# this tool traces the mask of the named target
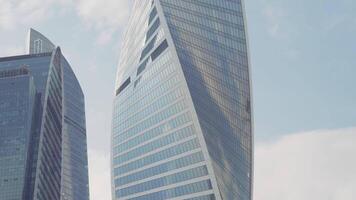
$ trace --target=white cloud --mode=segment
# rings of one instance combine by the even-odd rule
[[[108,153],[106,153],[98,151],[93,151],[89,150],[89,176],[90,184],[89,182],[90,192],[90,199],[93,200],[110,200],[111,198],[111,193],[110,170],[110,157]]]
[[[100,0],[79,0],[76,5],[77,12],[80,17],[86,22],[89,27],[93,28],[99,32],[99,36],[96,44],[107,44],[111,39],[114,33],[121,28],[125,26],[129,16],[131,4],[129,0],[107,0],[104,2]]]
[[[61,6],[68,5],[69,2],[66,0],[45,0],[47,1],[39,0],[11,0],[13,1],[5,0],[0,0],[0,30],[12,30],[18,26],[29,25],[37,24],[48,19],[52,16],[55,11],[56,6]]]
[[[20,55],[25,53],[25,48],[22,46],[13,46],[5,45],[1,45],[0,52],[0,57],[5,57],[9,56]]]
[[[268,33],[273,39],[282,40],[286,42],[290,42],[295,40],[298,36],[301,28],[299,24],[295,21],[295,17],[293,17],[288,9],[280,5],[274,5],[270,3],[267,3],[262,10],[262,15],[265,21],[265,26]]]
[[[113,27],[117,26],[121,26],[125,25],[128,16],[130,11],[130,5],[128,0],[106,0],[104,4],[103,1],[97,0],[79,0],[77,4],[78,15],[91,24],[97,28]]]
[[[128,20],[130,10],[132,2],[128,0],[104,0],[106,1],[98,0],[45,0],[47,1],[39,0],[0,0],[0,30],[13,30],[20,26],[32,26],[40,24],[40,23],[51,19],[65,10],[70,10],[75,11],[79,19],[81,20],[90,28],[98,32],[97,44],[106,44],[111,41],[113,35],[125,25]]]
[[[281,33],[282,35],[281,31],[283,20],[284,19],[286,18],[286,14],[284,13],[282,9],[276,7],[270,6],[266,6],[262,12],[263,15],[267,21],[267,26],[268,32],[271,36],[276,37],[278,37]]]
[[[100,32],[98,38],[97,36],[96,44],[100,45],[104,45],[109,43],[112,39],[113,35],[115,32],[112,28],[107,29],[109,30],[102,31]]]
[[[10,2],[5,0],[0,0],[0,5],[1,3],[0,10],[0,30],[3,29],[7,29],[11,27],[12,25],[12,17],[11,8],[12,6]]]
[[[279,19],[281,14],[278,12],[272,7],[266,7],[263,11],[263,15],[265,16],[267,21],[268,21],[268,31],[270,35],[275,36],[278,32],[280,28],[280,23]]]
[[[255,164],[255,199],[260,200],[299,200],[303,199],[308,200],[352,200],[356,199],[356,132],[356,128],[332,130],[322,130],[290,135],[284,137],[273,143],[264,143],[256,145]]]

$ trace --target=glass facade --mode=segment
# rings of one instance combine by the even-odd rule
[[[140,1],[136,0],[122,47],[117,74],[112,126],[112,185],[113,199],[171,199],[212,200],[216,199],[233,200],[252,200],[253,139],[249,67],[243,3],[239,0],[150,0]]]
[[[205,160],[197,134],[197,129],[193,122],[192,112],[189,106],[189,101],[180,69],[179,64],[175,62],[173,51],[169,49],[166,34],[162,26],[161,20],[158,16],[157,7],[150,1],[137,1],[135,5],[135,12],[132,18],[123,49],[118,74],[118,82],[114,104],[113,120],[112,155],[113,199],[155,199],[178,198],[198,194],[203,191],[212,194],[210,179]],[[192,190],[187,185],[197,186]],[[132,63],[135,67],[130,67]],[[130,31],[134,32],[134,36]]]
[[[32,87],[33,104],[32,111],[28,115],[31,124],[23,128],[23,132],[27,132],[27,136],[26,141],[21,153],[24,160],[23,167],[25,168],[24,179],[22,186],[18,185],[17,188],[23,188],[18,199],[59,199],[60,195],[61,168],[62,114],[62,70],[59,60],[61,53],[58,47],[53,53],[46,53],[34,55],[27,55],[4,58],[0,58],[0,70],[14,70],[20,67],[27,70],[32,82],[24,83],[24,87]],[[2,170],[10,167],[9,163],[2,162]],[[22,104],[18,103],[13,105],[12,109],[16,109],[21,108]],[[13,173],[17,174],[21,171],[19,168],[12,168]],[[0,199],[15,199],[17,197],[9,196]],[[5,130],[12,126],[8,124],[2,128]],[[12,118],[2,119],[4,123]],[[13,112],[8,111],[3,113],[5,115]],[[2,88],[1,92],[7,88]],[[27,96],[27,92],[22,94]],[[0,149],[5,148],[0,145]],[[26,124],[17,124],[23,126]],[[21,89],[16,92],[20,93]],[[16,179],[16,175],[12,178]],[[6,158],[1,156],[1,159]],[[1,134],[1,137],[5,135]]]
[[[8,200],[9,199],[22,199],[24,194],[26,178],[26,171],[27,167],[26,162],[28,158],[27,151],[30,142],[31,134],[31,128],[33,111],[35,104],[35,86],[32,77],[27,70],[23,68],[24,69],[0,70],[0,199]]]
[[[247,200],[251,199],[252,189],[252,134],[250,86],[248,55],[244,19],[244,9],[241,0],[183,0],[179,1],[173,0],[160,0],[161,5],[184,73],[209,153],[220,193],[222,199],[238,199]]]
[[[84,95],[80,85],[69,63],[62,54],[60,58],[60,63],[63,69],[63,119],[62,142],[62,152],[61,185],[61,200],[89,200],[88,169],[86,135],[85,112],[85,108]],[[55,47],[53,43],[43,35],[34,29],[30,29],[28,36],[28,54],[35,54],[47,52],[51,52]]]
[[[48,77],[45,91],[43,94],[44,101],[39,135],[38,139],[37,154],[37,158],[35,160],[36,164],[33,199],[47,199],[60,200],[61,169],[61,155],[62,147],[61,149],[62,137],[62,101],[63,97],[62,92],[63,88],[62,86],[63,80],[62,78],[63,74],[60,62],[61,53],[59,48],[52,52],[51,61],[48,73]]]
[[[61,193],[61,200],[89,200],[89,186],[88,169],[86,128],[85,115],[85,108],[84,95],[77,79],[71,67],[66,59],[62,55],[61,62],[63,69],[63,82],[64,94],[63,111],[64,117],[63,126],[62,149],[62,170]]]
[[[80,86],[69,64],[63,56],[59,48],[54,48],[43,35],[31,29],[30,34],[29,55],[0,58],[0,159],[0,199],[9,200],[32,200],[48,199],[55,200],[89,200],[86,138],[84,104],[84,96]],[[39,39],[44,46],[33,52],[34,45],[38,45]]]

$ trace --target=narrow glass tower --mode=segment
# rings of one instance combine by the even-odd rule
[[[153,200],[174,199],[197,200],[252,200],[253,162],[253,137],[250,74],[244,5],[242,0],[138,0],[135,3],[122,48],[118,67],[114,105],[112,131],[112,183],[113,199],[132,200]]]
[[[17,199],[30,200],[49,199],[60,200],[61,178],[62,131],[63,129],[62,117],[63,111],[63,70],[60,64],[59,60],[61,53],[60,49],[56,48],[53,52],[33,55],[26,55],[0,58],[1,90],[0,92],[1,96],[0,103],[1,107],[0,128],[0,172],[1,174],[0,199],[8,200]]]
[[[55,47],[47,38],[31,28],[28,35],[28,54],[24,55],[0,58],[0,200],[7,200],[89,200],[86,135],[84,103],[84,96],[78,81],[69,64],[61,52],[59,47]]]

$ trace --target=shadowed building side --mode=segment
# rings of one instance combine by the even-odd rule
[[[160,0],[161,5],[171,33],[184,74],[194,105],[209,153],[221,196],[225,199],[238,199],[248,200],[252,198],[252,180],[253,144],[250,81],[248,54],[243,2],[239,0],[186,1]]]

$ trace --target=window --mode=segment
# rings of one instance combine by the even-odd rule
[[[130,82],[130,77],[117,89],[116,94],[117,95],[119,94],[130,84],[131,80]]]
[[[158,17],[153,24],[149,29],[147,32],[146,37],[146,42],[150,39],[153,34],[158,28],[160,25],[160,21]]]
[[[154,37],[146,46],[143,50],[141,54],[140,61],[151,51],[154,46],[154,45],[156,41],[156,36],[154,36]]]
[[[151,12],[149,18],[149,23],[147,24],[151,24],[152,20],[154,19],[157,14],[157,11],[155,7],[154,7]]]
[[[38,39],[34,41],[34,53],[41,53],[42,51],[42,40],[40,39]]]
[[[144,72],[144,68],[145,69],[149,59],[148,57],[145,61],[140,64],[137,70],[137,75],[136,73],[137,77],[143,70]]]
[[[135,82],[134,85],[135,89],[137,85],[140,81],[142,77],[141,75]]]
[[[167,41],[165,40],[152,52],[151,57],[153,62],[159,55],[161,55],[162,52],[166,49],[167,49],[168,45]]]

